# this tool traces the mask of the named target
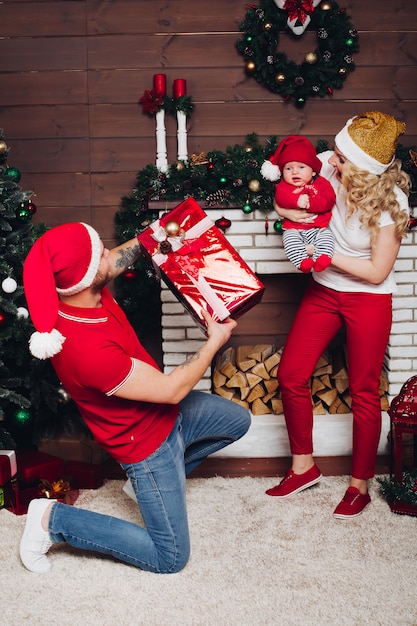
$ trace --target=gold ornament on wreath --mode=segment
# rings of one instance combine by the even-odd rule
[[[261,0],[259,6],[250,4],[240,28],[244,34],[236,43],[237,50],[244,58],[245,72],[274,93],[278,94],[286,101],[290,101],[298,108],[302,108],[309,97],[331,97],[336,89],[342,89],[346,79],[355,67],[352,55],[359,50],[358,34],[345,10],[332,0]],[[302,43],[304,31],[316,31],[316,46],[314,50],[305,50],[303,63],[298,64],[288,59],[285,53],[279,51],[279,33],[287,30]]]

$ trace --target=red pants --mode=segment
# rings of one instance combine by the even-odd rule
[[[379,390],[380,376],[392,322],[392,294],[352,293],[338,292],[322,286],[311,280],[297,313],[285,345],[278,373],[278,377],[292,454],[313,454],[313,416],[310,389],[310,379],[319,358],[338,332],[345,324],[350,394],[352,399],[353,429],[352,477],[367,480],[373,477],[381,429],[381,414]]]

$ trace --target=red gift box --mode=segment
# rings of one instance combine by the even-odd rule
[[[206,309],[216,321],[222,321],[229,317],[237,318],[261,301],[264,286],[222,233],[193,198],[189,197],[138,235],[138,239],[145,252],[159,269],[165,282],[204,332],[205,323],[201,315],[201,308]]]
[[[18,479],[22,482],[28,484],[32,484],[41,480],[53,481],[63,476],[64,464],[62,459],[55,456],[32,449],[16,450],[17,459]]]
[[[103,470],[101,465],[76,461],[67,461],[65,465],[65,474],[68,478],[71,484],[80,489],[97,489],[103,485]]]
[[[17,465],[16,454],[15,450],[8,450],[0,449],[0,485],[3,485],[16,475],[17,469]]]

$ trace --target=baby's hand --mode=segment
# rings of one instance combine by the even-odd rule
[[[310,203],[309,196],[306,194],[300,194],[300,195],[297,202],[298,207],[303,209],[307,209],[310,207]]]

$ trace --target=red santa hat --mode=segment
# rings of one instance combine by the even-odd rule
[[[261,168],[261,174],[266,180],[275,181],[280,178],[281,172],[286,163],[293,161],[301,162],[312,168],[314,172],[319,173],[322,165],[316,154],[315,148],[306,137],[290,135],[283,139],[278,146],[274,154],[267,160],[263,164]]]
[[[30,351],[36,358],[47,359],[59,353],[66,338],[55,327],[59,306],[59,294],[70,296],[77,294],[91,285],[97,273],[101,257],[101,242],[98,233],[90,226],[81,222],[60,225],[46,232],[36,241],[26,258],[23,269],[23,280],[26,299],[31,318],[36,330],[29,340]]]

